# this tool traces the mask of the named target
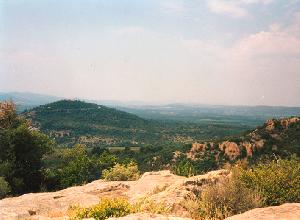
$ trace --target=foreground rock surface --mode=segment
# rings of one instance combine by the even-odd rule
[[[288,203],[280,206],[275,206],[263,208],[258,208],[245,212],[245,213],[226,218],[226,220],[299,220],[300,218],[300,203]]]
[[[121,181],[109,182],[101,180],[98,180],[83,186],[71,187],[57,192],[41,193],[31,193],[16,197],[0,200],[0,219],[7,219],[11,220],[18,219],[67,219],[67,211],[70,206],[77,205],[88,207],[97,204],[101,198],[110,198],[123,197],[128,199],[129,201],[134,202],[143,197],[151,197],[151,199],[166,203],[171,206],[176,205],[180,206],[180,203],[189,192],[194,187],[214,181],[219,178],[228,175],[228,171],[224,170],[210,172],[204,175],[197,176],[190,178],[181,177],[170,173],[170,171],[148,172],[143,175],[138,181]],[[177,208],[175,214],[181,216],[185,216],[184,210]],[[163,189],[162,191],[156,189]]]
[[[41,193],[33,193],[11,198],[0,200],[0,220],[14,220],[18,219],[35,220],[63,220],[68,219],[67,212],[69,207],[73,205],[78,205],[87,207],[97,204],[101,198],[110,198],[123,197],[132,202],[136,201],[140,198],[146,197],[158,202],[162,202],[173,208],[170,216],[157,215],[146,213],[138,213],[119,218],[110,218],[110,220],[148,220],[152,219],[159,220],[189,220],[187,211],[182,207],[182,203],[186,197],[190,197],[195,189],[200,190],[206,185],[216,181],[230,174],[227,170],[220,170],[210,172],[204,175],[196,176],[189,178],[174,175],[167,171],[151,172],[145,173],[138,181],[123,181],[107,182],[102,180],[98,180],[83,186],[71,187],[57,192]],[[242,214],[227,218],[227,220],[296,220],[300,219],[300,203],[292,203],[278,206],[256,209],[251,210]]]
[[[185,218],[170,216],[165,216],[156,214],[140,213],[136,213],[138,214],[134,214],[123,217],[117,218],[110,218],[107,220],[193,220],[189,218]]]

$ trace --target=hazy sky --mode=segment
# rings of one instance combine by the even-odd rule
[[[0,91],[25,91],[69,97],[77,97],[93,99],[130,101],[135,100],[150,102],[188,102],[214,104],[281,105],[300,106],[300,0],[295,0],[0,0]]]

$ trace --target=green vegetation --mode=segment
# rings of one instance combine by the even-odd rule
[[[205,173],[209,171],[217,169],[219,166],[218,167],[219,160],[218,162],[215,158],[216,151],[207,151],[197,158],[193,159],[187,158],[187,156],[182,154],[181,156],[176,158],[175,162],[173,162],[172,167],[171,166],[173,172],[177,175],[179,175],[188,177]]]
[[[264,200],[264,205],[268,206],[273,205],[279,205],[288,202],[300,202],[300,163],[299,159],[295,158],[290,160],[284,160],[280,159],[266,164],[260,164],[256,166],[252,169],[246,170],[241,173],[241,179],[246,187],[250,188],[251,190],[255,190],[259,191]]]
[[[96,205],[89,208],[71,207],[71,219],[76,220],[77,220],[85,218],[93,218],[97,220],[102,220],[106,219],[110,217],[120,217],[125,216],[133,212],[133,207],[127,200],[119,198],[120,199],[101,199],[100,203]]]
[[[6,180],[2,177],[0,177],[0,199],[4,198],[10,191],[9,183],[5,181]]]
[[[47,155],[44,159],[44,185],[47,190],[55,190],[72,186],[77,185],[81,185],[88,182],[101,178],[101,174],[103,170],[108,169],[116,165],[117,161],[117,157],[107,151],[98,152],[99,154],[90,155],[84,145],[77,144],[72,148],[59,148],[55,149],[52,153]]]
[[[9,102],[0,103],[0,176],[4,177],[9,185],[6,187],[2,180],[2,187],[7,188],[7,187],[11,188],[11,194],[19,194],[29,192],[39,192],[42,181],[42,175],[41,171],[42,165],[42,159],[45,154],[50,151],[52,144],[53,144],[47,136],[37,131],[31,129],[28,123],[16,114],[14,103]]]
[[[119,164],[113,165],[115,166],[109,169],[106,169],[102,171],[102,175],[105,180],[112,181],[133,181],[138,179],[140,175],[137,164],[130,162],[130,163],[125,165]]]
[[[110,217],[120,217],[128,215],[134,213],[142,212],[146,212],[156,214],[166,214],[170,212],[170,207],[163,203],[157,203],[153,201],[146,198],[142,198],[137,203],[131,204],[126,200],[122,198],[108,199],[104,197],[97,205],[90,207],[86,208],[76,207],[70,207],[69,212],[69,217],[73,220],[79,220],[85,218],[93,218],[97,220],[102,220],[106,219]]]

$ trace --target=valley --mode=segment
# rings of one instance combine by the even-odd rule
[[[130,113],[111,108],[101,105],[79,101],[69,100],[63,100],[33,108],[22,113],[23,116],[31,121],[33,126],[46,133],[60,144],[70,146],[76,143],[81,143],[91,147],[110,147],[114,146],[127,147],[137,146],[139,147],[155,145],[158,146],[186,144],[199,140],[207,140],[216,139],[239,134],[252,127],[246,124],[230,123],[226,124],[202,123],[196,123],[171,120],[145,119]]]

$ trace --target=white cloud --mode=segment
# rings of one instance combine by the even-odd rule
[[[242,2],[246,4],[268,4],[274,1],[272,0],[239,0],[239,2]]]
[[[289,56],[300,55],[300,14],[296,13],[293,21],[289,26],[284,27],[279,24],[274,24],[270,26],[268,30],[259,32],[249,36],[243,39],[234,46],[233,51],[236,57],[244,57],[267,56]]]
[[[185,13],[186,11],[187,13],[187,9],[183,2],[179,1],[165,1],[161,3],[161,9],[163,12],[170,13],[178,14],[180,15]]]
[[[268,55],[281,55],[279,56],[288,55],[300,55],[300,39],[294,36],[293,35],[282,30],[275,31],[271,30],[269,31],[263,31],[256,34],[250,36],[244,39],[237,45],[235,49],[238,56],[247,56]]]
[[[208,8],[209,8],[211,12],[218,14],[222,14],[237,18],[245,17],[249,15],[249,14],[246,7],[251,4],[263,4],[265,5],[270,3],[274,0],[207,0]]]
[[[243,8],[239,6],[240,5],[233,1],[214,0],[209,0],[208,2],[208,6],[211,11],[217,14],[224,14],[228,15],[232,17],[244,17],[248,15],[248,12]]]
[[[257,61],[258,59],[263,60],[279,60],[277,59],[283,60],[289,58],[293,58],[300,59],[300,12],[294,14],[293,19],[290,24],[286,25],[277,23],[270,25],[268,29],[252,34],[238,40],[230,47],[222,47],[215,43],[203,41],[200,39],[183,39],[181,42],[184,48],[189,51],[212,56],[219,59],[223,59],[224,63],[236,63],[245,62],[252,63]]]

